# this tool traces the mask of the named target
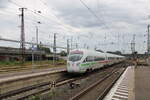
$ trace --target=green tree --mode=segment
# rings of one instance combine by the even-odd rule
[[[62,56],[67,56],[67,53],[65,51],[61,51],[60,54]]]
[[[39,49],[40,50],[44,51],[48,54],[52,53],[51,52],[51,50],[50,49],[46,47],[40,46]]]

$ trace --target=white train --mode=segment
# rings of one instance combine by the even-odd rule
[[[125,57],[123,56],[116,55],[108,53],[105,53],[94,51],[82,49],[78,49],[74,50],[70,51],[70,52],[67,59],[67,71],[70,73],[85,73],[87,71],[100,68],[104,66],[105,65],[109,65],[120,62],[121,61],[125,59]]]

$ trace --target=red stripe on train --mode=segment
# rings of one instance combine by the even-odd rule
[[[104,61],[99,61],[99,63],[107,63],[112,61],[110,60],[102,60]]]

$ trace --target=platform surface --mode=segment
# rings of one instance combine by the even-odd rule
[[[113,87],[104,99],[105,100],[150,100],[150,66],[139,66],[135,67],[133,66],[129,66],[124,73]]]
[[[135,100],[150,100],[150,66],[145,67],[143,66],[137,66],[139,67],[135,68]]]
[[[0,74],[0,83],[11,80],[21,79],[22,78],[34,76],[46,74],[51,73],[58,71],[64,71],[67,69],[63,67],[55,67],[57,68],[53,68],[41,69],[37,69],[33,71],[31,69],[31,71],[17,72],[12,73],[8,74]]]
[[[135,99],[134,95],[135,97],[134,93],[135,95],[134,90],[134,81],[135,83],[134,78],[134,66],[129,66],[125,71],[123,74],[112,88],[105,98],[103,99],[106,100],[133,100]]]
[[[135,99],[134,86],[134,81],[135,83],[134,76],[134,71],[135,67],[133,66],[129,66],[122,75],[116,83],[112,88],[104,99],[105,100],[133,100]]]

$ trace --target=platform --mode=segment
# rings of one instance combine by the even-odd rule
[[[150,96],[150,66],[139,66],[135,67],[133,66],[129,66],[124,73],[117,82],[106,96],[104,99],[105,100],[149,100]]]
[[[146,67],[142,66],[138,66],[140,67],[135,68],[135,100],[150,100],[150,66]]]
[[[45,74],[52,73],[58,71],[65,71],[66,69],[67,68],[60,67],[57,67],[53,68],[41,69],[37,69],[33,71],[32,70],[28,71],[21,72],[17,72],[6,74],[0,74],[0,83],[5,81],[19,79],[19,78],[23,78],[27,77],[40,75]]]
[[[125,71],[123,74],[116,83],[104,99],[105,100],[134,100],[134,66],[129,66]]]

